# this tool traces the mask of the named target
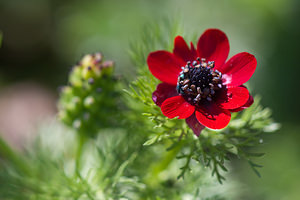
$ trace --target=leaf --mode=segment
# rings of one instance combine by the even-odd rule
[[[137,153],[136,152],[132,154],[128,159],[129,160],[127,160],[121,164],[121,165],[118,169],[113,178],[114,179],[113,184],[112,186],[115,187],[115,185],[116,185],[123,174],[124,171],[129,164],[137,157]]]
[[[251,153],[249,152],[246,154],[252,157],[260,157],[265,155],[265,153],[253,153],[255,152]]]
[[[261,174],[260,173],[256,168],[260,168],[264,166],[256,164],[249,160],[248,162],[250,165],[255,174],[260,178],[261,178]]]
[[[236,146],[232,144],[228,143],[225,144],[225,145],[228,149],[229,152],[236,155],[238,154],[238,151]]]
[[[154,136],[145,142],[144,142],[143,146],[149,146],[155,143],[159,140],[160,136],[161,135],[158,135]]]
[[[274,132],[280,129],[281,125],[282,124],[276,123],[271,123],[271,124],[264,127],[263,130],[265,132]]]

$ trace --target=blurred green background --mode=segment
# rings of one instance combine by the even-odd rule
[[[135,70],[130,62],[128,52],[130,43],[143,32],[143,27],[150,22],[155,22],[167,18],[179,20],[183,23],[185,36],[200,35],[206,28],[218,28],[224,31],[229,38],[231,49],[230,56],[242,51],[246,51],[255,55],[258,61],[257,69],[249,84],[253,94],[261,94],[263,105],[272,108],[274,119],[282,124],[281,130],[277,133],[264,138],[264,145],[261,151],[267,153],[264,158],[257,160],[265,167],[261,170],[262,178],[258,178],[245,163],[236,162],[232,174],[237,179],[243,184],[243,199],[292,200],[300,199],[300,134],[300,108],[299,103],[300,93],[298,93],[300,68],[298,62],[300,50],[300,0],[189,0],[185,1],[175,0],[129,0],[125,1],[117,0],[62,1],[58,0],[0,0],[0,29],[3,35],[3,41],[0,50],[0,97],[0,109],[2,104],[1,98],[10,90],[9,94],[13,99],[15,93],[19,93],[23,88],[11,86],[31,83],[42,88],[42,93],[39,89],[37,94],[49,95],[54,100],[49,103],[55,105],[58,87],[66,83],[68,72],[73,64],[85,53],[100,51],[104,53],[106,58],[116,60],[117,73],[123,76],[132,76]],[[25,113],[23,117],[20,113],[22,120],[29,113]],[[22,102],[23,96],[17,98]]]

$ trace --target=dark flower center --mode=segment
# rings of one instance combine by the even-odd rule
[[[190,103],[194,105],[198,105],[202,102],[207,101],[212,101],[213,98],[218,90],[219,90],[223,87],[222,82],[222,74],[218,70],[214,70],[214,61],[206,62],[206,58],[198,59],[192,62],[191,64],[190,60],[182,69],[179,76],[178,75],[177,92],[180,94]]]

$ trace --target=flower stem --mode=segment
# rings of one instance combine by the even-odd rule
[[[79,133],[78,136],[79,138],[78,143],[77,150],[75,158],[75,164],[76,174],[80,177],[81,177],[80,172],[80,167],[81,169],[80,163],[82,158],[83,148],[84,145],[86,141],[86,137],[84,133]]]
[[[148,175],[146,176],[145,181],[148,184],[154,187],[159,183],[159,174],[168,168],[168,167],[176,157],[179,151],[180,151],[183,144],[180,141],[177,146],[166,152],[162,157],[162,158],[159,162],[155,163],[151,166],[150,166]]]

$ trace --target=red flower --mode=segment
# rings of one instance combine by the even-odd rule
[[[217,29],[207,29],[201,36],[198,41],[196,50],[192,42],[190,49],[181,36],[177,36],[174,41],[174,46],[173,53],[161,50],[150,53],[147,59],[149,69],[154,76],[162,81],[157,87],[152,96],[153,101],[161,108],[163,114],[169,118],[177,117],[180,119],[186,119],[186,122],[196,135],[199,135],[202,129],[206,127],[213,129],[221,129],[227,126],[231,118],[231,112],[237,112],[248,107],[253,103],[253,99],[246,87],[242,85],[250,79],[256,68],[257,62],[254,56],[246,52],[238,53],[226,62],[229,52],[229,44],[226,34]]]

